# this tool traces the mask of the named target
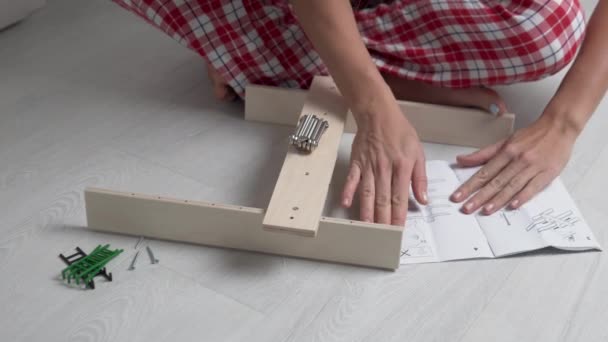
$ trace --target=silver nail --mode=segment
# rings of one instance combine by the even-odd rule
[[[135,265],[139,252],[138,250],[135,254],[129,267],[128,270],[135,270]]]
[[[151,249],[149,246],[146,246],[146,249],[148,253],[151,263],[152,264],[156,264],[160,261],[159,260],[155,258]]]
[[[137,249],[139,245],[143,240],[143,235],[141,238],[140,236],[134,248]]]

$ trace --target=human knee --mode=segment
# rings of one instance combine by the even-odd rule
[[[583,40],[585,27],[583,10],[577,0],[566,0],[562,1],[549,1],[547,7],[519,23],[522,30],[519,43],[514,45],[517,56],[517,61],[520,65],[519,69],[527,80],[539,79],[557,73],[569,64],[575,56]]]

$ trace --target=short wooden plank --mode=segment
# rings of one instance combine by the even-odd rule
[[[320,117],[328,121],[329,126],[323,135],[318,147],[311,153],[302,153],[292,146],[289,147],[264,218],[263,224],[266,229],[283,231],[306,236],[315,236],[322,213],[336,161],[340,142],[343,132],[346,115],[348,110],[331,78],[327,77],[315,77],[307,98],[301,110],[301,115],[310,114]]]
[[[398,101],[401,109],[410,122],[416,129],[421,140],[426,142],[447,144],[476,147],[483,147],[509,136],[513,131],[515,116],[511,114],[507,114],[497,117],[478,109],[454,107],[403,101]],[[307,91],[296,89],[292,89],[255,85],[249,85],[246,90],[245,111],[245,120],[256,121],[288,125],[295,125],[304,102]],[[356,124],[350,113],[346,123],[345,132],[350,133],[356,132]]]
[[[295,125],[301,113],[308,91],[295,88],[285,88],[257,85],[247,85],[245,95],[245,120],[279,124],[286,125]]]
[[[85,199],[88,227],[95,230],[214,246],[358,265],[388,269],[398,269],[403,228],[393,226],[322,217],[320,221],[317,237],[310,238],[289,234],[279,234],[262,229],[264,213],[262,209],[175,199],[94,188],[87,188],[85,192]]]

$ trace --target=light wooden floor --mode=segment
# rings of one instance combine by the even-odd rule
[[[96,233],[86,230],[82,189],[89,185],[194,199],[206,199],[265,207],[284,155],[287,128],[243,122],[241,104],[222,104],[213,102],[202,61],[179,45],[108,1],[51,0],[49,6],[27,21],[0,34],[0,316],[0,341],[228,341],[239,340],[272,341],[608,341],[608,258],[606,253],[554,254],[548,253],[486,261],[472,261],[408,266],[391,272],[158,241],[144,241],[153,247],[160,264],[151,266],[144,252],[135,271],[127,271],[137,238]],[[563,178],[602,245],[608,246],[608,205],[604,197],[608,184],[608,117],[606,100],[580,138]],[[64,264],[56,256],[79,246],[88,251],[101,242],[126,250],[112,265],[115,282],[98,281],[96,291],[84,291],[66,287],[57,277]],[[518,116],[520,126],[532,121],[560,81],[558,76],[542,82],[500,89]],[[449,159],[463,148],[427,145],[427,157]],[[345,139],[335,183],[339,189],[348,151],[349,136]]]

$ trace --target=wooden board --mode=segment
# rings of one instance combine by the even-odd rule
[[[107,1],[49,1],[46,8],[18,26],[0,33],[0,105],[0,258],[3,277],[0,283],[0,303],[4,309],[0,323],[0,341],[63,341],[67,340],[112,341],[160,340],[175,341],[386,341],[599,342],[608,340],[608,253],[577,253],[562,255],[540,252],[523,257],[403,266],[396,272],[335,265],[179,243],[170,244],[152,240],[143,242],[135,271],[128,271],[137,237],[93,233],[79,228],[85,225],[82,185],[137,189],[145,193],[173,193],[179,198],[187,198],[197,184],[188,177],[214,181],[213,186],[231,192],[226,201],[249,197],[251,187],[232,189],[232,176],[219,179],[218,172],[241,164],[227,161],[218,166],[200,167],[212,152],[230,156],[257,133],[264,138],[247,151],[260,153],[275,140],[263,125],[230,125],[241,114],[239,106],[215,106],[212,85],[204,79],[204,62],[189,51]],[[579,137],[562,177],[601,244],[608,247],[608,205],[604,197],[608,186],[608,101],[604,99]],[[89,251],[99,243],[110,243],[112,247],[126,249],[110,266],[114,282],[99,281],[96,291],[81,291],[64,285],[56,279],[63,265],[56,254],[71,252],[76,245]],[[517,109],[518,121],[533,122],[562,80],[562,73],[540,81],[509,85],[505,101]],[[427,146],[427,159],[450,158],[466,149]],[[150,265],[144,248],[148,241],[161,264]],[[579,2],[590,15],[597,0]],[[79,32],[98,39],[73,40]],[[196,192],[212,195],[203,185]],[[218,145],[212,149],[206,145],[210,139]],[[218,122],[218,109],[225,113]],[[213,139],[202,137],[214,133]]]
[[[426,142],[478,147],[486,146],[509,136],[513,131],[515,115],[507,114],[497,117],[478,109],[454,107],[403,101],[398,101],[401,109],[410,122],[416,129],[421,140]],[[256,85],[249,85],[246,90],[245,105],[245,119],[247,120],[288,125],[295,125],[302,107],[305,101],[307,91],[296,89],[288,89]],[[356,124],[350,113],[346,121],[345,132],[350,133],[356,132]]]
[[[282,234],[264,230],[261,224],[265,213],[262,209],[175,199],[94,188],[86,188],[85,193],[85,201],[88,225],[89,229],[139,236],[261,252],[381,268],[394,269],[399,267],[400,250],[403,228],[399,227],[333,218],[321,217],[317,236],[313,239],[292,234]]]
[[[328,121],[329,126],[323,135],[317,148],[311,153],[306,153],[299,151],[293,146],[289,146],[287,153],[263,221],[264,227],[269,230],[279,230],[311,237],[315,236],[317,231],[336,161],[340,142],[343,132],[345,119],[348,110],[331,78],[327,77],[315,77],[307,98],[301,110],[301,115],[309,114],[315,115]]]

